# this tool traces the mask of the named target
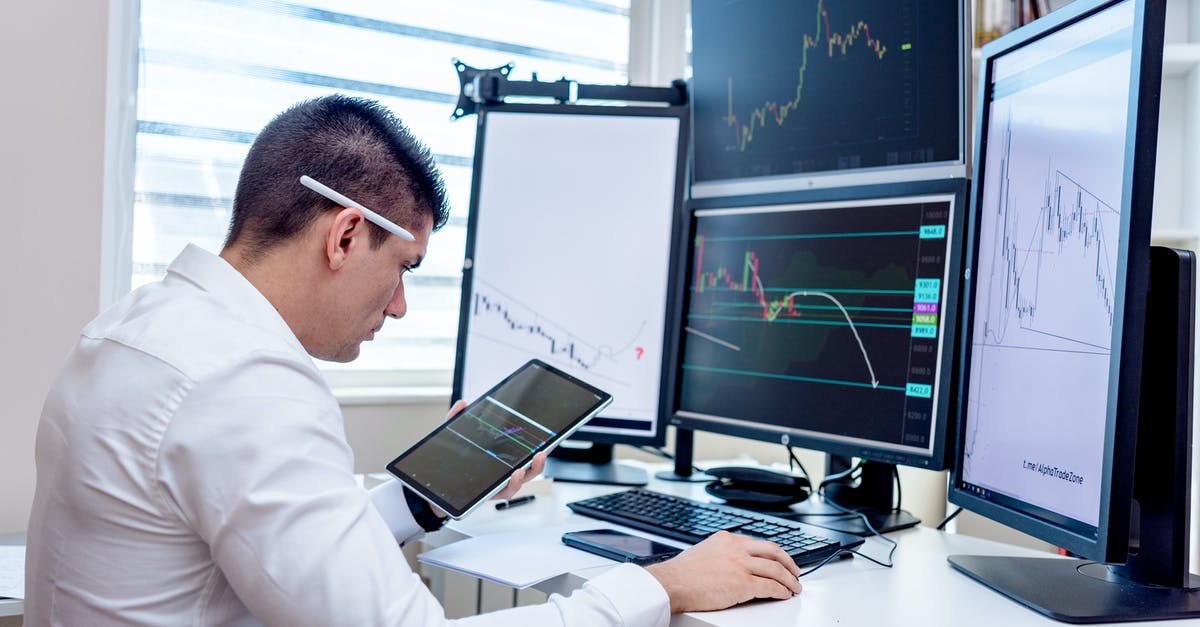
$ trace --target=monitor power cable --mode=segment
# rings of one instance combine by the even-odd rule
[[[662,448],[646,445],[640,445],[633,447],[644,452],[673,461],[675,456]]]
[[[795,453],[791,445],[784,445],[789,455],[789,471],[794,472],[797,467],[804,478],[809,481],[811,486],[812,481],[811,476],[808,472],[803,464]]]
[[[957,507],[954,511],[945,517],[935,528],[935,529],[940,531],[945,529],[949,522],[953,520],[963,511],[963,507]]]
[[[675,456],[660,447],[655,447],[647,445],[641,445],[633,447],[644,452],[666,459],[674,462]],[[702,475],[707,472],[694,464],[691,467],[692,471]]]
[[[900,479],[898,467],[893,464],[892,469],[897,495],[894,511],[898,511],[902,509],[902,485]]]

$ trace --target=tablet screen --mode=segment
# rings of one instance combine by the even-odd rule
[[[529,463],[535,454],[564,438],[611,401],[610,395],[538,360],[531,360],[389,464],[388,470],[411,488],[455,518],[461,517],[500,488],[513,472]]]

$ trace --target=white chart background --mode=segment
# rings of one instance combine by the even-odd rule
[[[462,393],[472,399],[531,357],[541,358],[613,394],[613,404],[601,415],[655,421],[658,413],[680,122],[677,118],[490,112],[487,118],[473,259],[472,307],[465,312],[468,326]],[[550,336],[559,348],[574,343],[576,359],[563,352],[550,355]],[[479,296],[492,305],[491,311],[476,311]],[[541,334],[523,330],[536,324]]]
[[[1110,382],[1111,306],[1116,271],[1126,132],[1130,56],[1127,45],[1091,63],[1012,93],[999,92],[992,105],[980,215],[979,259],[975,266],[976,288],[964,475],[966,481],[1093,525],[1098,523],[1105,429]],[[1069,67],[1079,53],[1068,50],[1131,24],[1133,3],[1127,3],[1085,30],[1073,27],[1002,59],[997,72],[1036,74],[1038,62],[1053,59],[1041,69]],[[1087,241],[1077,230],[1059,241],[1057,227],[1047,228],[1047,199],[1058,193],[1082,200],[1098,228]],[[1082,485],[1027,469],[1027,463],[1044,464],[1084,477]],[[1006,256],[1006,237],[1016,247]]]

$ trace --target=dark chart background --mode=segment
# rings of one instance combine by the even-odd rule
[[[959,8],[957,0],[702,0],[692,5],[693,45],[694,174],[696,182],[959,160],[960,100],[964,88],[959,81]]]
[[[923,448],[928,446],[938,363],[939,322],[944,306],[948,201],[733,215],[702,215],[696,218],[689,271],[689,293],[685,311],[678,409],[750,422]]]
[[[478,403],[474,403],[448,423],[445,427],[413,449],[394,466],[457,509],[463,509],[480,495],[489,491],[516,469],[526,463],[555,435],[568,429],[602,400],[590,391],[536,366],[530,366],[519,372],[505,385]],[[493,399],[540,425],[541,429],[486,398]]]

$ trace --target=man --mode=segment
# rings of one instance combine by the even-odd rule
[[[393,481],[369,493],[356,486],[339,407],[311,358],[351,361],[388,317],[401,318],[407,311],[402,277],[421,263],[431,233],[448,218],[443,186],[429,154],[387,110],[371,101],[333,95],[294,106],[266,125],[249,151],[236,191],[230,232],[219,258],[189,245],[172,264],[161,282],[136,290],[87,326],[45,402],[36,444],[38,480],[28,537],[26,617],[28,625],[193,624],[437,625],[445,622],[443,610],[406,563],[397,544],[441,525],[440,514]],[[717,609],[754,598],[786,598],[799,591],[796,566],[774,544],[722,534],[650,569],[619,565],[569,597],[463,621],[515,625],[665,624],[670,612]],[[371,223],[359,208],[329,201],[298,182],[305,174],[379,213],[390,232]],[[500,496],[508,497],[519,488],[526,474],[518,472]]]

